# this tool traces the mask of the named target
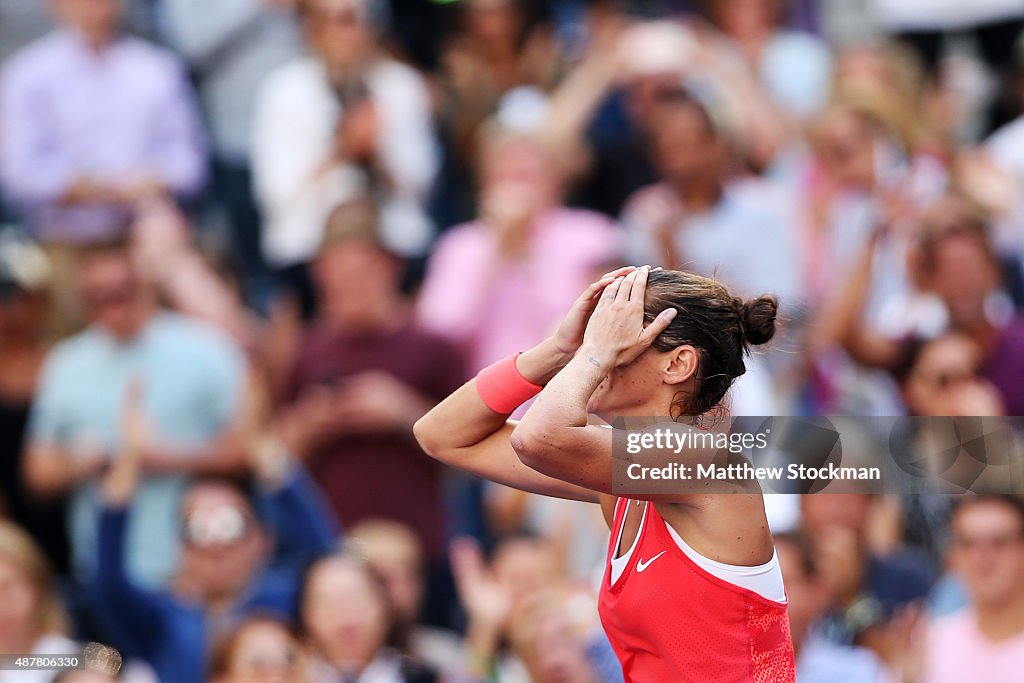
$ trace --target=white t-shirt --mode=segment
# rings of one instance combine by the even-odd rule
[[[265,217],[263,248],[270,264],[280,267],[308,261],[319,249],[327,216],[337,205],[358,195],[366,189],[366,176],[356,165],[330,162],[336,125],[344,112],[330,87],[323,64],[312,58],[302,57],[280,67],[267,76],[257,96],[253,136],[252,159],[255,195]],[[381,205],[381,234],[388,246],[404,256],[422,256],[434,232],[423,205],[439,166],[439,151],[431,126],[429,95],[422,77],[412,69],[390,59],[380,59],[367,69],[366,80],[379,125],[378,155],[391,186]]]

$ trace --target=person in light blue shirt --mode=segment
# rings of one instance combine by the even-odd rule
[[[245,381],[245,360],[240,350],[217,331],[191,319],[157,309],[122,244],[110,244],[90,249],[82,255],[79,288],[90,324],[85,330],[57,344],[47,357],[30,418],[25,470],[28,484],[38,494],[71,493],[70,526],[73,566],[78,578],[88,578],[95,565],[96,502],[93,481],[119,446],[122,410],[127,389],[135,384],[147,423],[146,448],[142,461],[147,475],[132,510],[128,539],[128,566],[132,577],[144,585],[155,586],[166,580],[174,563],[177,548],[176,511],[185,476],[192,474],[235,471],[242,466],[243,452],[234,422]]]
[[[820,635],[815,626],[831,603],[832,597],[819,571],[819,562],[809,541],[798,533],[775,534],[776,551],[783,574],[789,605],[790,624],[797,661],[797,680],[801,683],[887,683],[895,680],[878,657],[866,648],[833,644]]]

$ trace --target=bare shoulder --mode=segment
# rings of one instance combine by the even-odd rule
[[[769,561],[773,553],[773,544],[764,509],[763,497],[759,494],[727,493],[693,496],[687,503],[657,502],[656,506],[659,516],[692,548],[705,557],[715,561],[738,566],[757,566]]]

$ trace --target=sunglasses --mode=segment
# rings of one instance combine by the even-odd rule
[[[248,512],[234,506],[223,506],[206,510],[192,512],[185,517],[182,529],[182,541],[188,545],[198,548],[207,548],[215,546],[230,546],[246,538],[256,523]]]

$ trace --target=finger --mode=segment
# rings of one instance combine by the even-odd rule
[[[616,293],[616,300],[625,302],[629,300],[633,285],[641,271],[639,270],[634,270],[628,274],[623,278],[620,286]]]
[[[623,283],[623,277],[618,277],[605,287],[602,296],[602,300],[614,300],[616,297],[619,290]]]
[[[614,278],[623,276],[636,269],[636,266],[628,265],[609,272],[602,276],[602,280],[610,278]]]
[[[668,327],[678,314],[676,308],[670,308],[661,312],[643,331],[640,336],[641,342],[645,345],[650,345]]]
[[[645,294],[647,281],[650,270],[650,266],[644,266],[636,271],[629,296],[629,301],[638,301],[642,306]]]
[[[583,293],[579,298],[579,302],[581,303],[590,301],[597,297],[607,286],[609,284],[614,281],[613,277],[606,276],[601,279],[591,284]]]

